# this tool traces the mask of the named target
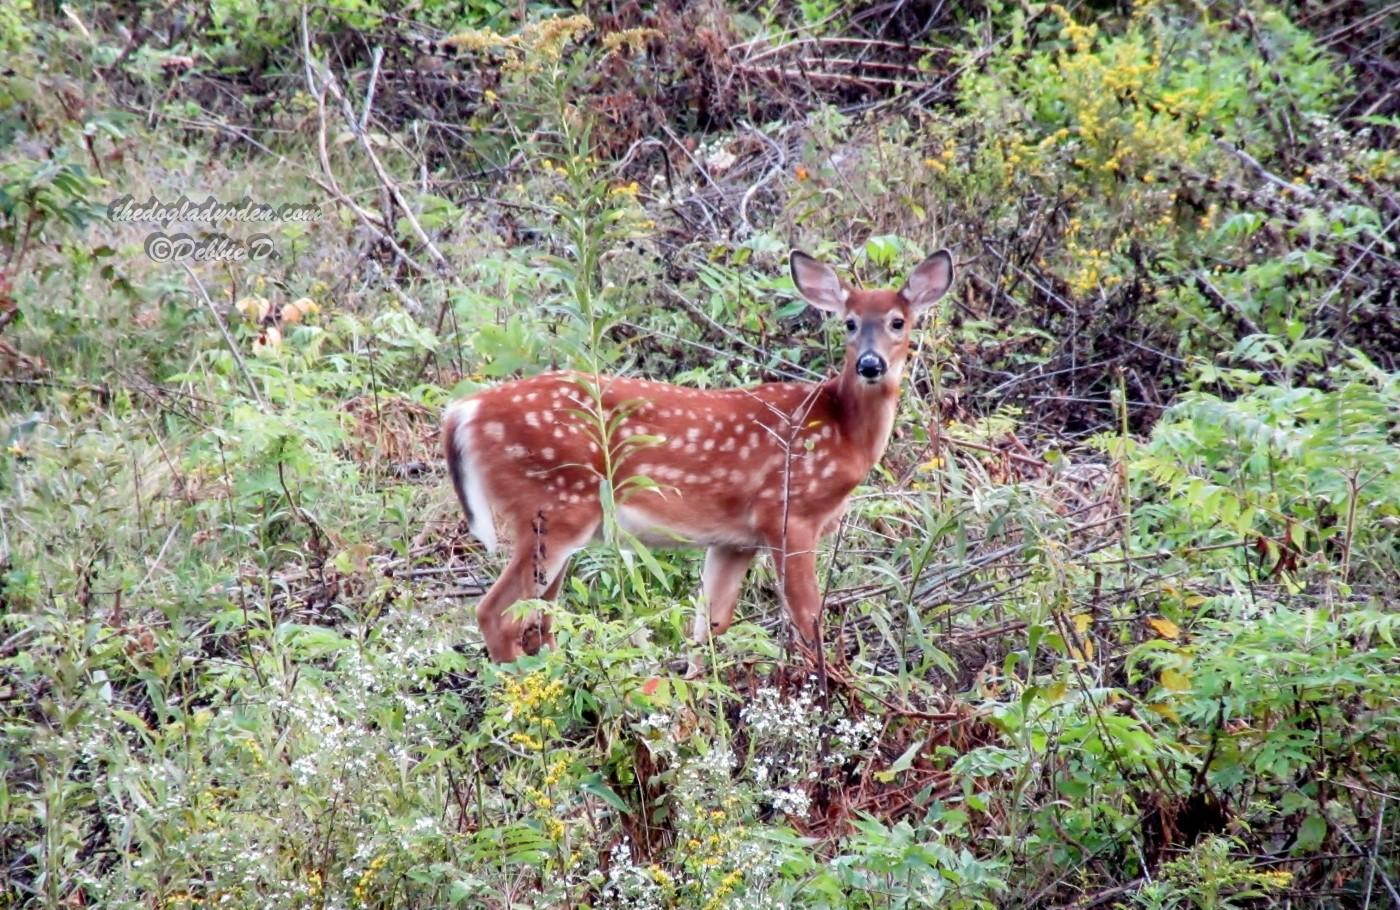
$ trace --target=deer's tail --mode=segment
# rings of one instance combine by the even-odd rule
[[[478,538],[490,553],[495,553],[498,543],[493,513],[486,494],[478,459],[473,447],[471,430],[480,402],[469,399],[452,404],[444,414],[442,436],[443,449],[452,483],[472,534]]]

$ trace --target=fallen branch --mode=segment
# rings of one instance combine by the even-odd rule
[[[873,90],[881,86],[914,90],[920,90],[928,87],[925,83],[879,76],[860,76],[852,74],[802,71],[780,67],[752,66],[741,64],[735,68],[741,73],[788,83],[823,82],[858,86]]]

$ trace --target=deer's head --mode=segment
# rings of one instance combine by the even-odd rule
[[[928,257],[912,271],[900,290],[866,290],[853,287],[842,281],[830,267],[803,252],[793,251],[790,258],[790,268],[796,288],[808,302],[819,309],[835,314],[844,321],[846,334],[845,371],[871,386],[899,383],[908,354],[910,331],[916,319],[942,297],[953,281],[953,260],[948,250],[939,250]]]

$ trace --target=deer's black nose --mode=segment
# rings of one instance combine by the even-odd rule
[[[860,356],[856,364],[856,371],[863,378],[869,381],[877,380],[886,373],[887,365],[883,358],[874,353],[865,353]]]

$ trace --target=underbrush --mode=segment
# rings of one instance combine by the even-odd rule
[[[829,4],[600,10],[562,21],[535,7],[425,3],[412,24],[373,3],[321,4],[304,19],[294,7],[242,2],[125,12],[115,4],[71,4],[63,18],[0,19],[0,41],[20,49],[1,85],[0,234],[10,253],[0,286],[0,491],[0,907],[1120,907],[1377,906],[1396,897],[1400,668],[1394,589],[1400,563],[1400,387],[1395,364],[1396,122],[1338,51],[1386,12],[1339,36],[1301,8],[1147,5],[1096,20],[1058,6],[950,7],[927,23]],[[491,382],[556,366],[634,373],[705,387],[824,376],[840,358],[840,340],[798,302],[782,263],[791,245],[828,257],[864,285],[890,284],[942,243],[956,246],[964,280],[917,337],[894,439],[821,557],[827,661],[813,669],[791,654],[770,565],[751,571],[734,628],[710,645],[700,679],[681,675],[700,568],[694,554],[605,544],[578,555],[553,617],[560,646],[506,668],[486,663],[471,606],[500,568],[467,533],[440,471],[436,420],[447,400]],[[318,221],[229,228],[238,239],[265,231],[279,258],[186,268],[149,259],[146,226],[105,218],[109,199],[205,195],[322,206]],[[64,53],[101,73],[86,89],[58,63]]]

